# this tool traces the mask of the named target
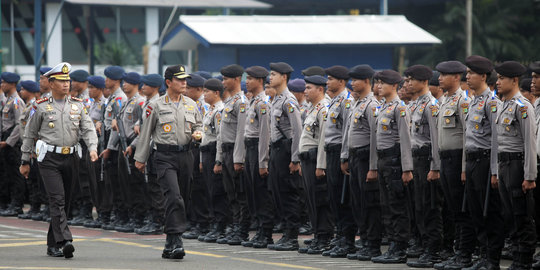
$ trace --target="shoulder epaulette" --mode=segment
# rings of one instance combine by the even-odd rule
[[[42,103],[49,100],[48,99],[48,98],[45,97],[37,100],[36,99],[36,104],[38,104]]]
[[[72,96],[71,98],[73,101],[82,102],[82,99],[78,98]]]

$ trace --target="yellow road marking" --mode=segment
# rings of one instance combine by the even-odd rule
[[[120,269],[102,268],[86,268],[58,267],[24,267],[4,266],[0,266],[0,270],[1,269],[28,270],[138,270],[136,269]]]
[[[292,268],[297,269],[301,269],[318,270],[322,268],[316,268],[307,266],[297,265],[282,263],[278,263],[263,261],[254,259],[244,258],[230,257],[230,259],[240,261],[250,262],[260,264],[276,266],[281,267]]]
[[[34,238],[0,238],[0,241],[27,241],[31,240],[42,239],[42,237],[36,237]]]
[[[0,244],[0,248],[5,247],[16,247],[27,246],[42,245],[46,245],[46,241],[33,241],[31,242],[12,243],[10,243]],[[76,243],[77,242],[85,241],[88,239],[77,239]],[[36,239],[31,239],[34,240]]]
[[[149,248],[154,247],[150,245],[140,244],[132,242],[117,240],[106,238],[99,238],[91,241],[98,241],[115,243],[120,244],[131,246],[133,246],[145,248]]]

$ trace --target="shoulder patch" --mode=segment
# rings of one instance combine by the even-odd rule
[[[401,106],[399,107],[400,117],[405,117],[406,115],[406,107]]]
[[[46,98],[43,98],[36,100],[36,104],[38,104],[42,103],[49,100],[47,99],[49,98],[44,97]]]
[[[71,96],[71,98],[73,101],[82,102],[82,99]]]
[[[496,101],[492,101],[491,103],[490,101],[490,108],[492,113],[496,113],[497,111],[497,103]]]
[[[294,112],[294,106],[292,102],[290,102],[287,104],[288,108],[288,112],[290,113]]]
[[[430,106],[433,118],[434,116],[435,118],[438,114],[439,110],[438,106],[434,105],[433,105],[431,106]]]
[[[345,102],[345,108],[348,109],[351,107],[351,102],[348,98]]]
[[[239,106],[240,113],[244,113],[246,111],[246,107],[245,103],[241,103]]]
[[[520,112],[521,112],[522,119],[526,119],[528,116],[527,111],[528,107],[526,106],[524,106],[520,108]]]
[[[264,103],[263,102],[260,106],[260,113],[262,114],[266,114],[267,110],[267,105]]]

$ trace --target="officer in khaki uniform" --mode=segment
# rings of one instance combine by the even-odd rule
[[[397,95],[397,88],[402,79],[398,72],[391,70],[385,70],[375,74],[374,78],[380,95],[386,99],[383,105],[375,111],[377,118],[377,134],[378,174],[381,197],[381,207],[386,208],[388,212],[389,235],[390,245],[388,251],[381,255],[372,258],[372,262],[379,263],[405,263],[407,259],[406,251],[409,234],[408,227],[410,223],[407,205],[410,201],[407,184],[412,180],[413,163],[411,149],[410,128],[409,130],[410,116],[404,103]]]
[[[528,70],[522,65],[514,61],[507,61],[494,67],[498,74],[497,87],[502,95],[504,102],[498,106],[499,111],[496,121],[496,126],[498,143],[499,183],[492,183],[498,185],[502,203],[504,207],[512,216],[512,226],[515,231],[513,244],[513,262],[509,269],[530,269],[536,246],[536,234],[534,220],[534,199],[532,191],[536,186],[535,181],[537,175],[536,142],[535,134],[536,130],[536,121],[533,108],[529,101],[523,97],[519,90],[519,77]],[[488,223],[487,227],[493,225]]]
[[[304,188],[307,199],[308,212],[310,221],[314,232],[314,238],[309,245],[298,250],[299,253],[316,254],[320,254],[329,249],[330,240],[333,234],[333,218],[330,208],[330,203],[328,199],[328,186],[325,173],[326,167],[326,153],[324,150],[324,139],[325,117],[328,111],[327,104],[324,98],[327,79],[319,75],[305,76],[306,88],[306,99],[312,105],[306,112],[306,117],[300,139],[299,153],[302,169],[302,175]]]
[[[70,211],[70,204],[74,179],[77,179],[79,159],[81,154],[79,142],[81,136],[87,145],[90,152],[91,162],[97,161],[97,137],[94,126],[81,100],[71,97],[67,97],[69,89],[69,72],[71,67],[69,63],[61,63],[45,74],[49,79],[52,91],[51,97],[38,100],[34,106],[32,114],[25,130],[24,139],[22,147],[22,164],[19,171],[27,178],[30,170],[29,162],[37,138],[36,149],[37,159],[39,167],[49,199],[51,220],[47,238],[47,252],[48,256],[72,258],[74,250],[71,233],[67,225],[66,213]]]
[[[181,235],[186,229],[186,206],[185,199],[188,191],[193,168],[193,156],[191,152],[191,141],[202,139],[202,117],[197,109],[195,101],[181,94],[185,92],[187,75],[184,66],[171,66],[166,69],[165,74],[166,83],[168,88],[166,94],[148,105],[150,111],[143,123],[134,158],[136,167],[143,172],[150,153],[150,140],[153,139],[157,150],[155,158],[158,181],[160,182],[165,198],[165,224],[164,231],[167,235],[165,246],[161,258],[172,259],[182,259],[185,255]]]

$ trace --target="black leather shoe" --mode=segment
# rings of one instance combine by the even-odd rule
[[[258,230],[257,232],[251,239],[247,239],[247,240],[241,242],[241,245],[244,247],[253,247],[253,243],[258,240],[261,236],[260,232]]]
[[[159,235],[163,234],[163,226],[155,222],[151,222],[139,229],[135,229],[135,233],[139,235]]]
[[[379,256],[381,256],[381,253],[380,248],[370,247],[366,247],[368,248],[361,249],[357,254],[356,259],[358,259],[360,261],[371,261],[372,258]]]
[[[66,259],[68,258],[72,258],[73,257],[73,253],[75,250],[75,249],[71,241],[67,241],[63,246],[62,250],[63,254]]]
[[[298,250],[299,246],[298,241],[297,239],[286,239],[288,240],[274,246],[274,250],[279,251],[293,251]]]
[[[454,263],[457,258],[458,258],[459,254],[455,254],[455,255],[439,263],[435,263],[432,267],[438,270],[442,270],[444,269],[446,265]]]
[[[92,220],[87,220],[83,225],[84,227],[89,228],[101,228],[101,222],[98,220],[90,219]]]
[[[355,246],[353,245],[349,245],[345,244],[347,245],[342,245],[338,246],[330,253],[330,257],[333,258],[346,258],[348,254],[354,254],[356,250]]]
[[[182,238],[187,239],[197,239],[199,235],[203,234],[199,228],[199,226],[193,226],[191,230],[187,232],[182,235]]]
[[[19,214],[23,214],[23,212],[22,208],[18,208],[12,207],[14,208],[9,208],[6,210],[0,213],[1,216],[8,217],[17,217]]]
[[[419,258],[424,252],[424,248],[419,244],[415,241],[411,246],[407,248],[406,253],[408,258]]]
[[[305,223],[299,228],[298,233],[300,235],[311,235],[312,233],[312,228],[310,224],[309,223]]]
[[[418,260],[412,261],[407,262],[407,266],[417,268],[432,268],[434,263],[438,263],[441,262],[440,256],[437,254],[425,253],[420,256]]]
[[[216,243],[221,244],[228,244],[229,240],[234,236],[232,232],[231,233],[224,235],[216,240]]]
[[[207,243],[212,243],[217,241],[218,239],[226,237],[225,236],[225,226],[221,225],[222,226],[218,225],[212,231],[205,235],[203,241]]]
[[[243,233],[237,232],[231,237],[227,243],[229,245],[240,245],[244,242],[248,240],[248,239],[245,233]]]
[[[307,254],[314,255],[321,254],[326,251],[330,250],[329,239],[330,238],[324,237],[320,237],[317,241],[316,245],[311,246],[309,250],[308,248]]]
[[[274,243],[272,236],[272,230],[270,229],[264,229],[259,238],[254,241],[252,245],[253,248],[267,248],[267,246]]]
[[[268,249],[275,250],[275,248],[276,246],[281,244],[287,241],[288,241],[288,237],[286,235],[282,235],[282,236],[279,240],[272,244],[268,244],[267,247]]]
[[[451,263],[448,264],[444,266],[444,270],[460,270],[463,268],[471,267],[473,265],[471,256],[457,256],[455,260]]]
[[[62,251],[59,248],[55,247],[48,247],[47,250],[47,255],[53,257],[63,257],[64,255]]]

